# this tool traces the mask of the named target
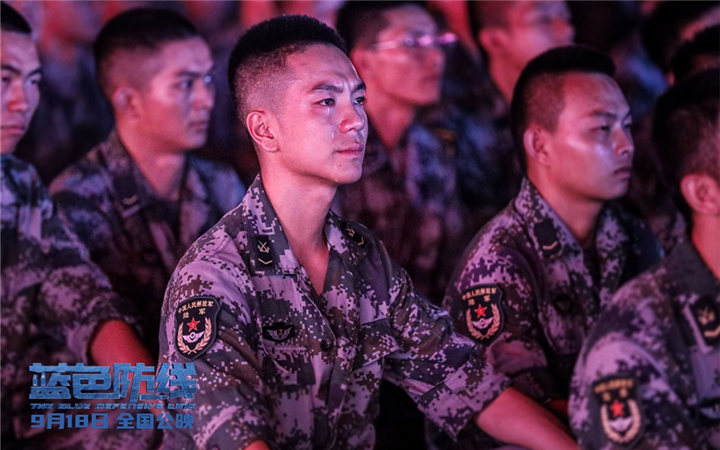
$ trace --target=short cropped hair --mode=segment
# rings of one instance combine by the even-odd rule
[[[237,42],[231,53],[228,66],[228,78],[234,105],[244,127],[244,119],[249,110],[248,100],[253,92],[262,88],[264,92],[272,92],[272,77],[285,69],[288,56],[315,44],[325,44],[337,47],[341,52],[346,53],[345,44],[336,31],[318,20],[307,16],[295,15],[283,15],[262,22],[249,29]]]
[[[0,19],[0,31],[13,32],[28,35],[32,35],[32,29],[27,21],[20,13],[4,1],[1,2]]]
[[[508,18],[508,12],[515,6],[515,2],[505,1],[480,1],[471,0],[466,1],[472,34],[477,40],[477,36],[480,30],[490,27],[506,27],[509,25]]]
[[[666,1],[658,4],[642,27],[642,41],[647,52],[652,61],[665,72],[669,71],[672,58],[675,52],[681,43],[681,34],[683,29],[713,9],[719,7],[718,2],[712,1]]]
[[[197,29],[191,22],[181,15],[169,9],[153,8],[136,8],[121,13],[114,17],[102,28],[97,37],[93,46],[97,75],[100,86],[105,94],[109,96],[110,82],[110,71],[114,57],[118,51],[156,51],[165,43],[199,37]]]
[[[716,25],[707,28],[696,34],[693,39],[685,43],[679,47],[672,60],[671,67],[676,82],[702,69],[698,70],[699,66],[699,61],[704,58],[712,58],[720,62],[720,25]]]
[[[572,73],[603,74],[612,77],[615,72],[615,66],[612,60],[606,55],[589,47],[578,45],[570,45],[547,50],[530,61],[523,70],[515,86],[511,106],[511,128],[517,155],[523,169],[527,171],[527,162],[523,142],[523,135],[530,123],[534,122],[551,131],[556,129],[559,116],[564,107],[563,76]]]
[[[350,1],[345,2],[338,12],[336,18],[336,29],[345,42],[349,52],[357,46],[368,46],[375,43],[378,34],[389,25],[384,16],[384,12],[409,5],[414,5],[425,9],[427,3],[423,1]]]
[[[679,185],[683,177],[692,173],[698,173],[710,175],[720,183],[720,145],[717,138],[719,132],[720,110],[720,69],[716,68],[697,73],[674,85],[660,97],[655,105],[652,136],[665,178],[672,190],[674,199],[687,219],[691,219],[691,212],[680,191]]]

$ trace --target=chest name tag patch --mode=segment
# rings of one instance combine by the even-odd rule
[[[175,345],[177,351],[186,359],[193,360],[204,354],[215,340],[217,333],[216,317],[220,309],[219,301],[213,296],[196,296],[183,301],[178,305],[175,315],[175,326],[176,330]]]
[[[265,338],[274,342],[280,343],[286,341],[294,336],[294,326],[290,324],[281,322],[276,322],[271,325],[263,327],[262,333]]]
[[[595,382],[592,388],[599,406],[602,428],[607,438],[614,443],[626,446],[632,444],[642,433],[642,416],[636,395],[636,382],[634,378],[629,376],[612,376]]]
[[[465,308],[465,313],[466,325],[470,333],[473,337],[482,341],[488,340],[488,342],[494,338],[502,328],[504,324],[504,318],[502,313],[501,302],[504,294],[499,285],[493,284],[491,285],[478,285],[467,290],[462,294],[461,298]]]
[[[720,305],[710,296],[700,297],[700,299],[690,306],[692,314],[701,335],[706,344],[712,347],[720,342]]]

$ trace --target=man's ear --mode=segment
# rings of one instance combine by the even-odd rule
[[[260,151],[273,152],[278,151],[279,147],[274,131],[276,122],[272,113],[265,110],[252,110],[247,114],[245,123],[251,137]]]
[[[121,85],[113,90],[111,97],[111,102],[114,110],[119,114],[130,115],[137,117],[140,111],[140,97],[137,91],[131,87],[126,85]]]
[[[487,27],[478,31],[477,38],[480,44],[488,54],[496,55],[504,51],[505,47],[505,30],[499,27]]]
[[[717,181],[712,176],[701,173],[691,173],[684,176],[680,183],[681,192],[686,201],[694,213],[714,217],[720,217],[720,187]]]
[[[536,125],[532,125],[527,128],[523,134],[523,145],[529,160],[532,159],[541,165],[546,166],[550,165],[550,160],[549,143],[547,131]]]

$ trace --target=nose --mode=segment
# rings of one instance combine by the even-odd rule
[[[618,156],[626,156],[631,159],[634,153],[634,144],[630,128],[621,127],[616,133],[615,140],[615,151]]]
[[[20,80],[16,80],[11,84],[8,94],[8,108],[10,111],[21,112],[26,112],[30,109],[29,94],[29,90],[31,87],[27,86]]]
[[[558,43],[564,45],[571,44],[573,41],[575,32],[573,27],[565,17],[556,17],[553,23],[553,32],[555,36]]]
[[[357,104],[351,101],[349,105],[344,106],[341,111],[340,130],[341,132],[346,133],[352,131],[356,131],[363,130],[367,125],[367,117],[364,108],[361,104]]]
[[[201,109],[205,109],[209,110],[213,108],[215,97],[215,88],[214,81],[205,82],[201,80],[201,82],[197,83],[197,87],[195,90],[195,95],[194,104],[196,108]]]

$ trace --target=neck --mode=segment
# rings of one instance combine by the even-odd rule
[[[292,250],[300,262],[305,266],[305,262],[312,259],[319,252],[326,255],[327,249],[323,229],[328,212],[336,191],[336,187],[317,181],[308,182],[308,179],[278,168],[267,168],[262,169],[262,182],[269,199],[279,219]]]
[[[134,162],[152,189],[155,195],[162,199],[173,201],[177,201],[179,197],[185,160],[185,152],[168,152],[158,147],[157,143],[143,135],[135,132],[134,128],[128,126],[118,119],[117,132],[121,141],[132,157]]]
[[[414,120],[416,111],[415,108],[398,103],[389,98],[377,97],[368,102],[366,110],[375,130],[384,146],[389,149],[395,148]]]
[[[569,229],[571,233],[584,249],[593,243],[596,223],[604,202],[598,201],[590,201],[586,198],[580,198],[574,195],[569,195],[562,190],[549,183],[536,183],[533,177],[529,177],[539,192]]]
[[[490,76],[493,82],[501,94],[509,105],[511,102],[514,88],[520,74],[520,72],[515,69],[511,61],[505,61],[501,58],[490,58],[489,70]]]
[[[720,238],[718,235],[718,229],[720,229],[720,220],[717,218],[707,218],[701,217],[696,214],[693,218],[693,227],[691,235],[692,242],[703,260],[717,279],[720,279]]]

